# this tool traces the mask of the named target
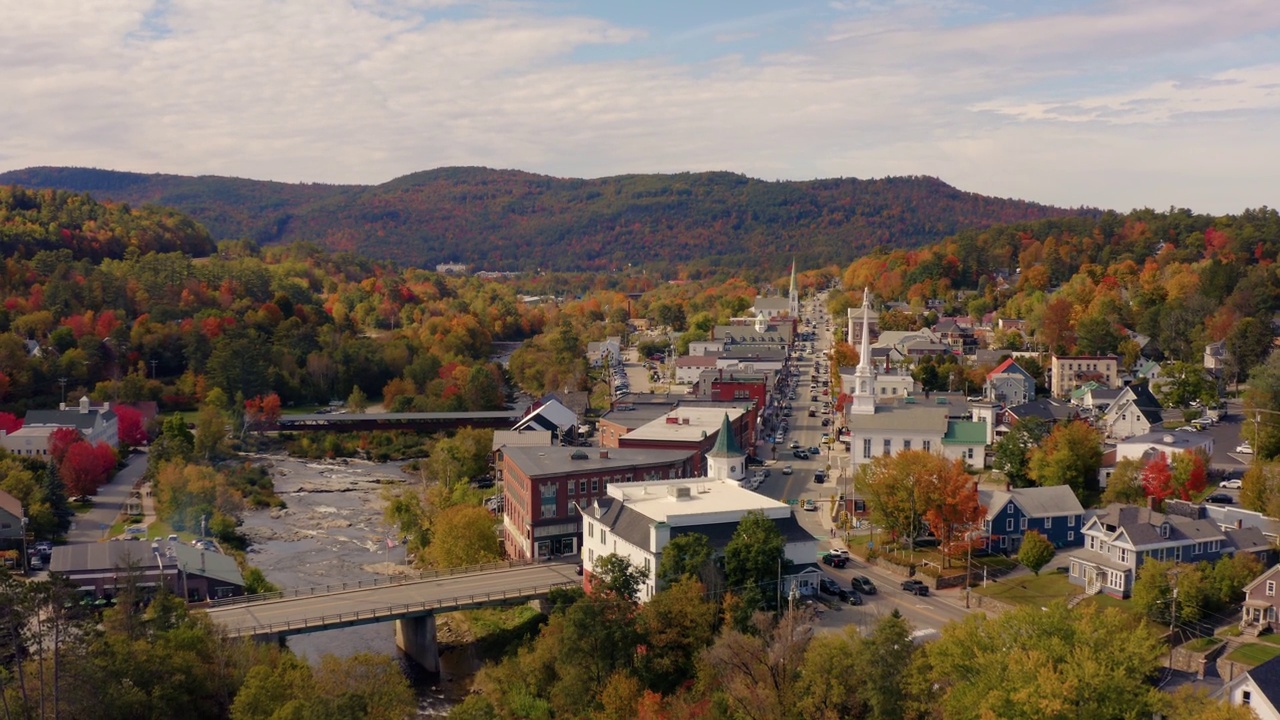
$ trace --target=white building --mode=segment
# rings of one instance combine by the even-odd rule
[[[1280,657],[1274,658],[1246,671],[1242,674],[1224,685],[1214,696],[1226,698],[1231,705],[1248,707],[1259,720],[1280,720]]]
[[[0,431],[0,443],[6,450],[15,455],[47,457],[49,452],[49,437],[60,428],[68,426],[44,425],[33,427],[24,427],[12,433],[6,434]]]
[[[1183,452],[1201,450],[1211,457],[1214,449],[1214,443],[1212,435],[1208,433],[1177,431],[1167,431],[1149,433],[1132,437],[1116,443],[1116,461],[1128,459],[1141,459],[1149,452],[1163,452],[1170,460],[1175,455]]]
[[[63,402],[58,410],[30,410],[24,418],[24,428],[72,426],[77,428],[90,444],[104,443],[113,448],[118,447],[118,423],[116,414],[111,408],[110,403],[105,403],[99,407],[92,407],[88,396],[83,396],[80,400],[78,407],[69,407]]]
[[[585,583],[590,584],[596,562],[605,555],[616,554],[628,559],[633,565],[648,571],[650,577],[640,591],[640,601],[649,600],[659,589],[655,575],[664,549],[671,540],[684,534],[697,533],[706,536],[717,551],[723,551],[742,517],[748,512],[759,511],[772,520],[786,541],[785,554],[791,564],[783,580],[782,593],[789,593],[793,583],[801,594],[815,594],[821,572],[815,562],[818,552],[818,540],[801,527],[790,506],[742,487],[737,479],[745,467],[745,456],[735,443],[719,443],[708,454],[708,476],[688,479],[609,484],[606,495],[579,509],[583,518],[582,552]]]
[[[859,464],[869,463],[877,456],[892,455],[905,450],[921,450],[939,453],[949,458],[958,458],[975,467],[985,467],[985,447],[989,431],[985,423],[949,419],[949,404],[942,398],[944,405],[912,397],[897,397],[898,402],[877,404],[879,377],[871,362],[869,315],[863,312],[864,327],[861,336],[859,363],[851,376],[842,375],[842,383],[849,395],[846,422],[851,434],[849,442],[852,462]],[[864,290],[863,308],[869,308],[869,294]]]

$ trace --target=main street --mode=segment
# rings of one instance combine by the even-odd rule
[[[817,337],[812,351],[799,361],[789,433],[778,443],[776,463],[768,449],[764,455],[771,473],[758,490],[766,496],[796,505],[796,515],[803,526],[819,539],[822,550],[843,545],[839,539],[831,537],[829,504],[842,489],[841,476],[851,482],[849,460],[839,443],[828,447],[821,442],[822,434],[835,434],[834,414],[822,411],[825,402],[834,404],[839,391],[834,385],[824,388],[823,379],[832,380],[839,370],[830,366],[831,350],[838,333],[844,333],[844,319],[828,318],[823,299],[806,304],[801,320],[812,320]],[[954,590],[923,597],[911,595],[899,589],[902,577],[854,559],[843,570],[822,565],[823,571],[847,589],[855,574],[871,578],[880,592],[864,597],[864,606],[851,606],[840,603],[829,596],[820,596],[818,627],[826,631],[838,631],[850,625],[869,632],[880,618],[896,610],[916,628],[918,638],[933,638],[945,624],[963,619],[970,612],[964,608],[962,591]],[[794,458],[790,446],[794,439],[804,448],[817,447],[821,452],[805,460]],[[809,386],[815,361],[822,365],[815,388]],[[808,499],[817,500],[818,510],[803,511],[803,502]],[[820,485],[813,480],[820,469],[828,476]],[[782,468],[789,465],[794,469],[792,475],[783,475]],[[830,425],[822,425],[824,417],[833,419]],[[808,416],[811,408],[816,411],[814,417]]]

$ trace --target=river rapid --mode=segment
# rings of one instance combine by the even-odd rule
[[[281,588],[302,588],[383,577],[407,571],[404,547],[398,543],[389,548],[387,541],[393,530],[382,519],[384,489],[401,487],[412,480],[397,463],[380,464],[353,459],[315,461],[292,458],[282,454],[253,455],[252,459],[270,469],[276,493],[288,504],[285,510],[259,510],[246,512],[241,530],[250,541],[248,561],[262,570],[267,579]],[[440,635],[442,673],[432,675],[402,655],[395,644],[394,623],[383,623],[290,637],[287,644],[295,653],[315,664],[325,653],[343,657],[364,652],[396,656],[417,691],[421,716],[441,716],[467,692],[468,685],[479,664],[469,646],[456,649],[444,649],[450,638]]]

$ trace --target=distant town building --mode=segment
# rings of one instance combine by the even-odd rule
[[[468,265],[461,263],[438,263],[436,266],[436,273],[446,274],[465,275],[468,270]]]
[[[1050,367],[1050,381],[1051,395],[1056,398],[1066,399],[1074,389],[1087,382],[1093,381],[1104,387],[1115,388],[1121,387],[1119,368],[1119,358],[1113,355],[1099,356],[1064,356],[1052,355]]]
[[[116,413],[111,409],[110,403],[105,403],[99,407],[93,407],[88,397],[83,395],[77,407],[69,407],[63,402],[57,410],[30,410],[24,418],[24,429],[45,426],[59,427],[68,426],[77,428],[89,443],[104,443],[114,448],[118,446],[118,425]]]

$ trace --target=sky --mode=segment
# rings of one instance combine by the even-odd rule
[[[1220,214],[1280,202],[1280,0],[527,0],[0,0],[0,170],[56,165],[303,182],[378,184],[415,171],[459,164],[511,168],[563,177],[598,177],[630,173],[726,170],[768,180],[929,174],[967,191],[1065,206],[1186,208]]]

